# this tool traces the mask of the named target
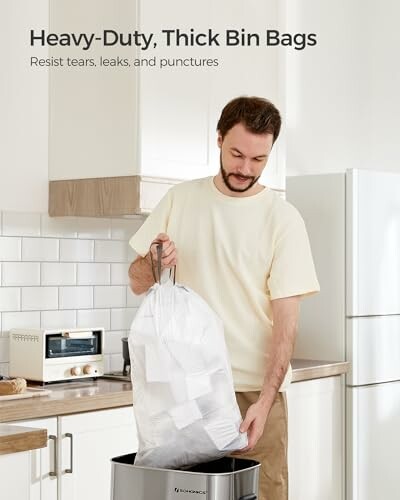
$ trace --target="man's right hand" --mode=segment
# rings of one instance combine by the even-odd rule
[[[162,243],[162,248],[161,269],[172,268],[177,264],[177,250],[173,241],[171,241],[168,235],[164,233],[159,233],[153,241],[151,246],[150,251],[152,255],[154,263],[157,264],[157,245],[153,243],[159,242]]]
[[[149,251],[145,257],[138,256],[130,266],[128,272],[131,290],[137,295],[144,293],[154,284],[154,276],[151,267],[150,251],[155,267],[157,266],[157,246],[152,244]],[[171,268],[177,264],[177,250],[173,241],[171,241],[168,235],[160,232],[152,243],[161,242],[162,246],[161,269]]]

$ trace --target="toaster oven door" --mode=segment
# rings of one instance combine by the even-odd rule
[[[86,336],[81,338],[64,336],[62,333],[52,334],[46,336],[46,359],[62,358],[93,355],[101,354],[101,331],[94,331],[91,336]]]

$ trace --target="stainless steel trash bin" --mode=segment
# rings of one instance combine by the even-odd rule
[[[184,470],[178,470],[162,469],[134,466],[135,454],[128,454],[112,459],[112,471],[111,500],[256,500],[258,496],[258,480],[260,463],[252,460],[227,457],[195,466]]]

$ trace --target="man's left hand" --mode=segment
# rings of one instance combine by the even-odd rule
[[[236,451],[234,454],[239,454],[244,453],[248,451],[252,451],[256,445],[263,433],[268,414],[270,408],[267,408],[258,401],[249,407],[246,413],[245,418],[242,423],[240,427],[240,432],[247,432],[248,436],[248,445],[244,448]]]

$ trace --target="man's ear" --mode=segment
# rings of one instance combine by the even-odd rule
[[[219,148],[221,148],[223,140],[220,132],[218,130],[217,144]]]

